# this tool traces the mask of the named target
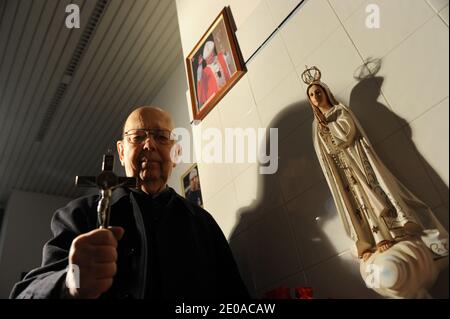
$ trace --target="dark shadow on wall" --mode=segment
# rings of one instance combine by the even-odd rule
[[[320,226],[338,217],[331,195],[321,170],[313,147],[311,126],[312,114],[308,101],[301,101],[284,109],[272,122],[270,126],[279,129],[279,160],[277,173],[270,175],[258,175],[258,184],[257,199],[251,205],[241,208],[238,213],[238,221],[230,237],[230,243],[243,276],[253,296],[262,298],[265,292],[280,286],[291,287],[312,286],[315,298],[380,298],[378,294],[365,287],[359,273],[358,260],[350,258],[332,258],[345,249],[341,247],[336,251],[333,233],[323,231]],[[384,105],[377,101],[383,79],[379,77],[372,77],[359,82],[353,89],[350,96],[350,107],[360,121],[370,140],[381,141],[396,133],[402,126],[409,144],[401,145],[405,154],[411,154],[411,147],[417,154],[437,187],[446,188],[447,186],[421,156],[411,139],[411,130],[406,121],[394,114]],[[388,168],[403,182],[400,171],[389,166],[391,162],[404,163],[408,158],[391,158],[394,153],[377,149],[376,143],[372,141],[375,149]],[[448,268],[441,275],[431,293],[435,297],[448,298]],[[403,183],[421,199],[428,191],[425,185],[411,184]],[[380,126],[392,127],[392,132],[380,132]],[[277,199],[277,193],[283,193],[284,204]],[[320,221],[316,223],[311,219],[319,215]],[[446,221],[440,220],[447,228],[448,216]],[[395,154],[402,154],[403,150],[396,150]],[[296,246],[304,247],[298,252]],[[332,271],[332,275],[323,273]],[[315,291],[315,285],[321,288]],[[322,260],[316,256],[323,256]],[[339,226],[343,224],[338,220]]]
[[[383,77],[370,77],[359,82],[351,91],[349,107],[359,120],[365,130],[377,153],[391,172],[414,194],[432,208],[432,203],[427,202],[430,192],[436,192],[441,195],[439,199],[442,205],[448,204],[448,187],[442,179],[421,154],[417,149],[413,141],[412,131],[410,126],[407,121],[394,113],[386,106],[377,101],[383,81]],[[406,144],[401,145],[401,149],[394,150],[376,147],[378,143],[399,133],[398,126],[402,128],[401,132],[406,138]],[[405,170],[404,167],[409,167],[408,162],[410,156],[416,156],[419,160],[418,164],[417,169],[411,170]],[[449,217],[447,208],[447,214],[441,215],[435,212],[436,216],[444,227],[448,230]],[[417,182],[423,180],[424,169],[433,184],[428,184]]]
[[[357,262],[332,257],[342,251],[336,251],[334,239],[325,235],[316,222],[315,216],[320,216],[320,225],[338,217],[322,172],[313,148],[311,127],[312,115],[309,104],[304,101],[286,107],[273,121],[270,126],[278,128],[279,134],[279,158],[278,169],[275,174],[269,175],[258,174],[258,182],[257,199],[249,206],[241,208],[238,213],[239,219],[230,238],[230,243],[243,276],[253,296],[257,298],[263,297],[266,292],[281,286],[291,288],[291,294],[294,298],[293,289],[297,287],[312,287],[314,298],[378,298],[376,294],[366,289],[359,273]],[[329,275],[320,280],[321,271],[328,271],[331,267],[339,276],[331,275],[337,279],[331,283]],[[297,250],[297,243],[309,247],[307,252]],[[282,192],[284,199],[278,198]],[[321,260],[326,261],[318,265]],[[316,283],[320,281],[320,288]]]

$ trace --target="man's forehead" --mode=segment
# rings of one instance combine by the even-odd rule
[[[132,129],[143,128],[154,128],[167,129],[172,130],[173,128],[172,121],[169,114],[159,109],[149,108],[134,110],[127,119],[125,126],[125,131]]]

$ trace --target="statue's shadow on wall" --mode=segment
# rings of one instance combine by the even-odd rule
[[[280,137],[278,171],[272,175],[258,174],[258,187],[256,199],[252,204],[239,210],[237,223],[230,237],[230,242],[241,272],[252,295],[257,298],[264,297],[266,292],[280,286],[292,288],[304,286],[312,287],[315,298],[379,298],[380,296],[366,287],[360,275],[358,262],[348,251],[350,240],[341,237],[345,234],[313,147],[311,126],[312,118],[309,102],[301,101],[284,109],[271,123],[270,127],[278,128]],[[402,179],[402,164],[411,160],[407,157],[393,158],[399,154],[416,154],[427,173],[434,183],[434,187],[442,193],[448,194],[448,187],[417,150],[412,140],[412,132],[407,122],[378,101],[383,77],[371,77],[362,80],[353,88],[350,95],[349,106],[361,123],[379,156],[395,176],[418,197],[426,202],[429,185],[414,183],[414,178]],[[432,297],[448,298],[448,267],[441,274],[431,292]],[[377,147],[378,143],[389,146],[385,141],[399,133],[406,137],[408,143],[397,143],[395,153],[387,147]],[[448,230],[448,214],[444,216],[436,216]],[[284,204],[280,204],[273,194],[282,193]]]

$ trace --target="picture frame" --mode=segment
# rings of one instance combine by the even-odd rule
[[[193,119],[195,121],[201,121],[217,104],[247,71],[242,56],[235,34],[236,29],[234,21],[229,7],[225,7],[216,18],[198,42],[186,59],[186,63]]]
[[[201,187],[197,164],[195,163],[181,176],[181,185],[182,189],[183,197],[197,205],[203,207],[203,200],[201,191]]]

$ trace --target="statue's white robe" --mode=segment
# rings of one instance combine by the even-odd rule
[[[385,240],[397,241],[412,236],[419,238],[423,234],[423,230],[436,228],[436,221],[430,208],[409,191],[384,165],[375,152],[357,119],[346,106],[339,104],[334,106],[324,115],[328,123],[328,132],[321,128],[316,119],[313,123],[313,137],[315,150],[326,178],[337,208],[347,233],[355,243],[357,253],[360,258],[365,250],[373,250],[377,244]],[[442,235],[442,226],[439,227]]]

